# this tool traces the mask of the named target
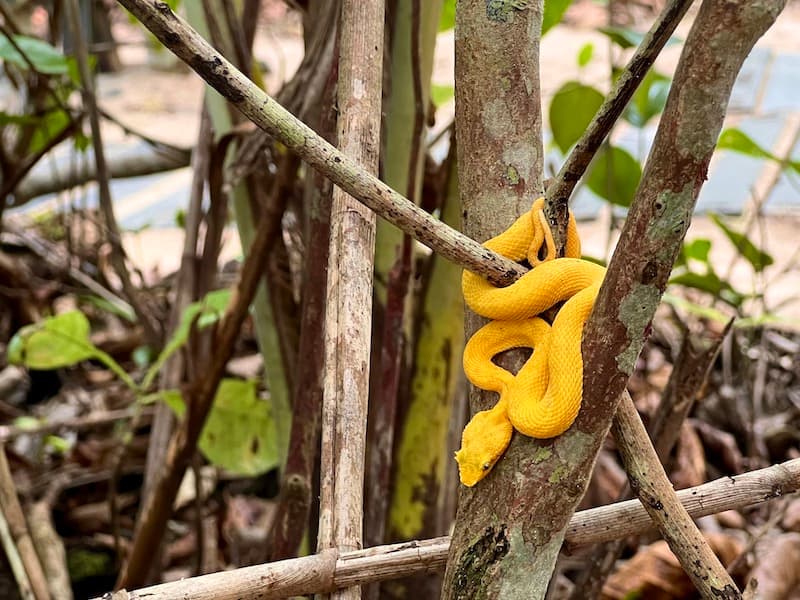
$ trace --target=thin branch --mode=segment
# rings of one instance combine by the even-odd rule
[[[739,598],[739,591],[730,575],[721,563],[679,500],[660,462],[629,394],[625,391],[617,410],[612,430],[630,482],[640,501],[703,598]]]
[[[85,39],[82,33],[77,0],[67,0],[67,13],[75,44],[75,54],[81,79],[83,101],[88,113],[96,167],[100,209],[103,215],[108,238],[111,248],[110,259],[115,271],[121,282],[124,292],[144,330],[147,341],[153,347],[158,347],[161,337],[158,326],[153,316],[142,301],[132,282],[126,263],[119,230],[114,212],[109,183],[109,176],[105,156],[93,81],[88,62],[88,52]]]
[[[526,272],[523,267],[484,248],[478,243],[437,220],[362,168],[357,162],[342,153],[320,137],[256,86],[215,50],[164,3],[141,0],[117,0],[135,16],[168,48],[191,67],[224,97],[258,126],[277,139],[344,190],[391,223],[451,261],[485,277],[496,285],[507,285]]]
[[[7,425],[0,426],[0,443],[4,443],[26,435],[37,435],[54,433],[62,430],[81,431],[124,420],[129,420],[137,414],[134,409],[128,408],[117,410],[94,413],[79,417],[57,421],[45,422],[33,427],[19,427]],[[141,411],[141,417],[149,418],[154,410],[146,408]]]
[[[3,539],[4,547],[12,543],[15,548],[7,548],[11,556],[17,552],[34,597],[38,600],[49,600],[51,596],[47,585],[47,581],[40,561],[35,549],[22,508],[17,497],[17,493],[8,463],[4,446],[0,443],[0,511],[11,535],[8,539]]]
[[[129,600],[145,597],[161,600],[180,600],[190,595],[194,600],[273,599],[331,591],[335,588],[437,572],[444,568],[450,542],[449,536],[433,539],[380,546],[342,554],[337,560],[332,552],[212,574],[154,586],[118,596],[114,600]],[[694,518],[742,508],[800,491],[800,458],[737,476],[729,476],[695,487],[682,490],[677,493],[682,504]],[[571,547],[607,541],[652,530],[653,523],[639,500],[631,500],[579,512],[573,515],[568,526],[565,541]]]
[[[694,0],[671,0],[665,7],[644,38],[589,125],[553,180],[546,191],[545,213],[551,225],[554,241],[559,249],[559,255],[563,255],[568,218],[568,202],[575,187],[585,172],[595,154],[615,124],[643,79],[693,1]]]

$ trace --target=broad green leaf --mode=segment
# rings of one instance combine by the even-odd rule
[[[654,117],[662,113],[668,96],[671,80],[667,77],[650,69],[634,94],[632,100],[625,110],[624,118],[636,127],[642,128]]]
[[[641,177],[641,167],[638,161],[624,149],[614,146],[605,146],[598,154],[594,160],[586,180],[588,187],[596,194],[614,204],[629,207],[633,199]]]
[[[253,476],[268,471],[278,465],[278,455],[273,421],[271,415],[269,403],[259,398],[256,393],[256,382],[231,379],[223,379],[221,383],[199,442],[200,449],[210,462],[236,474]]]
[[[456,0],[445,0],[442,7],[441,12],[438,29],[441,32],[449,30],[454,28],[455,22]]]
[[[87,318],[80,311],[70,311],[22,328],[14,337],[9,345],[8,356],[9,363],[22,365],[29,368],[45,370],[72,366],[82,361],[97,357],[99,351],[89,340],[90,326]]]
[[[728,282],[721,279],[712,269],[705,273],[687,272],[671,277],[669,281],[670,284],[682,285],[708,293],[736,308],[740,307],[746,298],[745,296],[734,289]]]
[[[431,88],[430,92],[431,96],[431,101],[433,102],[434,106],[438,108],[453,99],[454,95],[454,86],[448,85],[431,84]]]
[[[594,46],[592,43],[588,43],[580,48],[577,58],[577,64],[581,67],[586,66],[591,60],[593,56],[594,52]]]
[[[753,157],[771,160],[784,164],[796,172],[800,173],[800,161],[786,160],[781,159],[758,144],[750,137],[739,129],[734,128],[730,128],[723,131],[718,139],[717,146],[718,149],[724,149],[733,151]]]
[[[562,152],[566,153],[579,139],[603,102],[603,95],[597,89],[582,84],[576,81],[568,81],[554,95],[550,105],[549,114],[550,125],[555,142]]]
[[[542,37],[551,29],[560,22],[564,14],[571,4],[573,0],[545,0],[544,5],[544,10],[542,26]]]
[[[756,272],[760,272],[768,266],[774,263],[773,257],[767,253],[759,249],[744,235],[732,229],[720,219],[718,215],[710,214],[712,221],[721,229],[736,248],[739,254],[748,261]]]
[[[62,75],[68,73],[70,60],[51,45],[44,41],[36,38],[22,35],[14,35],[13,40],[38,72],[53,75]],[[21,53],[12,44],[6,36],[0,36],[0,59],[24,69],[29,70],[30,66]]]
[[[231,299],[231,290],[223,289],[210,292],[201,300],[188,305],[182,314],[180,322],[156,360],[148,370],[142,382],[142,388],[145,390],[149,389],[158,373],[169,358],[187,342],[193,326],[196,322],[198,331],[217,322],[221,318]]]

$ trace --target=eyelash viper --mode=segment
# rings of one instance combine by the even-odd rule
[[[575,420],[581,405],[583,366],[581,351],[582,332],[605,274],[605,267],[580,259],[580,242],[574,217],[570,211],[565,258],[555,258],[555,246],[550,228],[543,211],[545,199],[539,198],[533,204],[531,210],[520,217],[503,233],[485,242],[484,246],[514,261],[527,260],[534,267],[509,287],[497,288],[478,275],[465,271],[462,277],[462,289],[466,304],[475,312],[492,320],[474,334],[465,347],[463,361],[465,374],[476,387],[499,393],[499,400],[493,408],[476,413],[463,431],[461,449],[455,454],[463,485],[472,486],[486,476],[508,447],[514,429],[527,436],[538,438],[552,438],[565,432]],[[491,358],[505,350],[521,347],[533,348],[533,353],[516,375],[496,365]],[[550,325],[538,315],[561,302],[565,302]]]

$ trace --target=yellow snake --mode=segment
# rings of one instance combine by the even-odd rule
[[[493,320],[476,332],[466,345],[463,358],[464,372],[476,387],[499,393],[499,400],[493,408],[476,413],[463,431],[461,448],[455,456],[459,466],[461,483],[471,487],[486,476],[508,447],[514,429],[525,435],[537,438],[550,438],[560,435],[572,425],[581,406],[583,366],[581,352],[582,331],[606,271],[602,266],[580,259],[580,243],[574,217],[570,212],[565,258],[555,258],[555,247],[549,225],[543,212],[544,199],[540,198],[534,202],[531,210],[520,217],[504,232],[486,242],[484,246],[514,261],[527,260],[534,267],[509,287],[497,288],[478,275],[465,271],[462,278],[462,288],[466,304],[476,313]],[[505,350],[522,347],[533,348],[533,354],[515,375],[495,364],[491,358]],[[551,326],[538,315],[564,301]]]

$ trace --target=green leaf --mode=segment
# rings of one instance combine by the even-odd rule
[[[551,29],[560,22],[564,14],[571,4],[573,0],[545,0],[541,35],[543,36]]]
[[[454,28],[455,22],[456,0],[445,0],[442,7],[439,23],[438,30],[440,32],[446,31]]]
[[[222,316],[230,301],[232,293],[230,289],[221,289],[209,293],[202,299],[187,306],[183,313],[179,324],[155,361],[148,370],[142,382],[142,388],[145,390],[149,389],[158,373],[169,358],[187,342],[191,333],[192,327],[196,323],[198,330],[205,328],[217,322]]]
[[[59,75],[68,74],[70,59],[59,52],[56,48],[44,41],[36,38],[22,35],[13,36],[14,41],[37,71],[44,74]],[[13,64],[28,71],[30,66],[23,56],[14,46],[6,36],[1,36],[0,41],[0,59]]]
[[[624,149],[614,146],[607,146],[602,148],[594,160],[587,176],[586,182],[589,188],[596,194],[614,204],[629,207],[635,195],[642,173],[640,164],[633,156]]]
[[[46,447],[58,454],[63,455],[67,453],[72,446],[71,442],[59,436],[50,434],[44,437],[43,441]]]
[[[593,87],[587,86],[575,81],[568,81],[554,95],[550,105],[549,116],[550,125],[555,142],[562,152],[566,153],[572,145],[576,143],[583,133],[603,102],[603,94]]]
[[[710,214],[712,221],[721,229],[736,248],[739,254],[748,261],[756,272],[761,272],[768,266],[773,264],[774,260],[772,256],[756,247],[746,236],[732,229],[720,219],[718,215]]]
[[[588,43],[580,48],[577,58],[577,63],[579,67],[583,67],[587,65],[591,60],[593,56],[594,52],[594,46],[592,43]]]
[[[431,84],[431,88],[430,92],[431,96],[431,100],[436,108],[442,106],[454,98],[454,86],[448,85]]]
[[[39,427],[43,422],[43,421],[35,417],[29,416],[21,416],[16,418],[15,418],[13,422],[15,427],[22,430],[26,430],[30,431],[35,429]]]
[[[787,160],[781,159],[758,144],[749,136],[737,128],[730,128],[723,131],[720,136],[717,143],[717,148],[733,151],[756,158],[772,160],[782,164],[800,174],[800,161]]]
[[[138,402],[143,405],[148,405],[157,402],[164,402],[176,416],[179,420],[184,417],[186,410],[186,406],[181,393],[179,390],[160,390],[156,392],[144,395],[138,398]]]
[[[35,125],[39,120],[41,118],[33,115],[21,115],[8,113],[4,111],[0,111],[0,126],[13,125]]]
[[[670,278],[669,283],[671,284],[680,285],[691,288],[707,293],[727,303],[735,308],[739,308],[747,297],[734,289],[728,282],[723,280],[712,270],[709,270],[705,273],[687,272],[676,275]]]
[[[711,246],[711,240],[700,237],[689,242],[684,242],[681,251],[682,256],[687,260],[691,259],[705,263],[709,263],[709,254]]]
[[[8,359],[10,363],[22,365],[29,368],[46,370],[72,366],[82,361],[97,357],[98,349],[89,341],[90,326],[86,317],[80,311],[71,311],[54,317],[50,317],[38,323],[24,327],[15,335],[10,344]]]
[[[636,127],[642,128],[654,117],[662,113],[667,99],[671,83],[671,79],[651,69],[645,76],[624,113],[624,118]]]
[[[262,473],[278,466],[278,455],[273,421],[271,415],[269,403],[259,398],[256,393],[256,382],[231,379],[223,379],[221,383],[199,442],[200,449],[210,462],[236,474],[252,476]]]
[[[28,154],[34,154],[48,147],[51,143],[70,123],[70,116],[64,111],[60,109],[54,109],[44,114],[39,120],[39,124],[32,136],[27,149]]]

